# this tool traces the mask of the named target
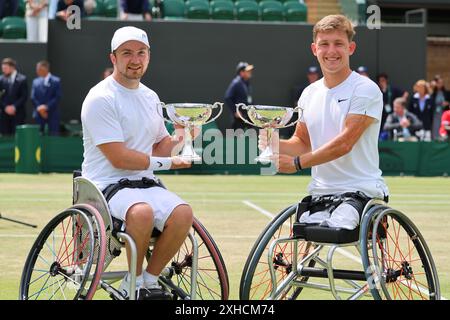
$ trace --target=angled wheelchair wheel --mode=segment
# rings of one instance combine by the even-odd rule
[[[103,268],[106,247],[105,243],[106,239],[104,225],[100,215],[94,207],[80,204],[65,210],[52,219],[43,229],[34,243],[26,261],[21,278],[19,299],[26,300],[59,300],[92,299],[100,279]]]
[[[284,210],[272,220],[270,224],[264,229],[255,243],[249,255],[243,270],[240,286],[240,299],[245,300],[263,300],[269,298],[274,288],[273,285],[275,283],[277,287],[286,279],[292,276],[296,269],[293,265],[293,260],[295,253],[297,249],[297,262],[307,256],[312,249],[312,244],[308,242],[300,240],[283,242],[275,245],[272,255],[272,266],[269,265],[268,256],[270,247],[273,242],[282,238],[290,238],[292,234],[293,223],[295,222],[296,214],[296,204]],[[287,285],[276,298],[279,299],[297,299],[303,288]],[[294,277],[297,281],[304,282],[308,282],[308,277]],[[271,267],[275,272],[275,277],[273,282],[271,275]],[[315,261],[311,260],[308,265],[313,268]]]
[[[384,207],[373,214],[371,218],[362,225],[362,236],[361,243],[363,266],[367,277],[370,290],[375,299],[404,300],[433,300],[440,299],[440,289],[437,271],[429,249],[422,235],[410,219],[400,212],[392,208]]]
[[[207,300],[227,300],[229,295],[229,281],[227,272],[224,261],[216,244],[204,226],[194,217],[192,234],[197,244],[198,252],[197,267],[193,260],[195,244],[192,239],[188,237],[172,260],[169,269],[171,270],[170,275],[165,277],[165,282],[174,284],[173,291],[175,297],[181,299],[190,299],[192,296],[192,272],[196,269],[195,279],[196,277],[194,299]]]

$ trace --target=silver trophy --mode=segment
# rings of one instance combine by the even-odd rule
[[[201,157],[195,152],[193,145],[193,138],[191,134],[193,129],[212,122],[218,118],[222,112],[223,108],[223,103],[217,102],[213,104],[193,103],[179,103],[165,104],[161,102],[161,106],[166,110],[169,119],[167,119],[163,116],[166,121],[173,124],[177,124],[183,126],[185,130],[185,134],[184,145],[180,155],[184,159],[194,162],[197,161],[201,161]],[[217,115],[211,118],[214,108],[219,108]]]
[[[241,103],[236,105],[236,110],[240,118],[246,123],[263,129],[267,129],[268,139],[268,145],[255,160],[256,161],[265,164],[270,163],[273,155],[272,144],[272,135],[275,129],[286,128],[295,125],[301,118],[303,114],[303,110],[298,106],[294,108],[288,107],[271,106],[261,105],[246,105]],[[298,112],[298,119],[290,123],[289,122],[295,112]],[[243,117],[240,108],[247,111],[247,114],[250,121]]]

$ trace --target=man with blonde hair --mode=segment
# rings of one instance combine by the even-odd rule
[[[388,190],[379,167],[378,140],[383,104],[381,91],[373,81],[356,73],[350,69],[350,56],[356,51],[356,44],[353,40],[355,33],[351,21],[342,15],[329,15],[320,20],[313,28],[313,42],[310,46],[320,65],[324,77],[305,88],[297,104],[304,111],[292,137],[286,140],[280,140],[274,135],[274,148],[278,147],[279,153],[272,157],[280,173],[295,173],[306,168],[311,168],[312,180],[307,188],[313,202],[332,198],[336,200],[323,206],[319,210],[304,212],[300,218],[300,223],[317,223],[325,227],[333,227],[351,230],[358,226],[362,210],[370,198],[388,199]],[[267,133],[262,129],[259,136],[259,147],[264,148],[267,143]]]

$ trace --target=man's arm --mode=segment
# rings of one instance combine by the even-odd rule
[[[308,130],[304,122],[297,122],[296,129],[292,137],[286,140],[280,140],[279,151],[280,154],[284,154],[292,156],[300,156],[306,153],[311,151],[311,146],[309,134]]]
[[[149,156],[147,154],[127,148],[123,142],[112,142],[98,145],[98,147],[108,160],[110,161],[114,168],[126,170],[145,170],[149,167],[150,163]]]
[[[365,115],[351,114],[346,117],[343,131],[340,134],[330,141],[316,150],[305,153],[300,157],[300,164],[302,168],[307,168],[325,163],[339,158],[350,152],[363,133],[376,119]],[[294,156],[283,154],[274,157],[274,159],[277,163],[278,171],[284,173],[292,173],[296,172],[294,161]]]
[[[127,170],[135,170],[139,171],[146,170],[150,167],[151,162],[150,158],[148,154],[127,148],[123,142],[112,142],[99,145],[97,146],[109,161],[110,161],[114,168],[118,169]],[[190,162],[185,161],[178,157],[171,157],[171,165],[170,169],[175,169],[188,168],[191,166]]]

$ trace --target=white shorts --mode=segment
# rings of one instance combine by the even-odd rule
[[[125,222],[121,229],[124,230],[126,221],[126,214],[129,208],[138,203],[147,203],[152,208],[154,217],[154,227],[160,231],[163,231],[166,221],[176,207],[187,203],[175,194],[161,187],[153,187],[149,188],[144,188],[140,189],[136,188],[126,188],[122,189],[115,194],[108,203],[109,205],[112,216]]]

